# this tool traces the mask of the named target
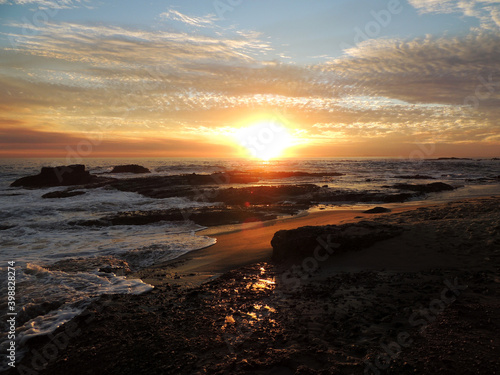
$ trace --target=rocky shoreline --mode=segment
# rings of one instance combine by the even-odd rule
[[[290,244],[303,237],[300,228],[277,235],[286,241],[275,245],[285,257],[294,258],[291,264],[266,258],[257,263],[234,269],[213,280],[193,286],[181,282],[191,275],[177,274],[184,263],[197,259],[196,255],[143,270],[140,277],[155,283],[155,289],[148,294],[106,296],[93,303],[84,313],[58,329],[53,335],[33,339],[28,342],[30,352],[18,366],[19,372],[56,375],[70,373],[93,374],[359,374],[495,374],[500,365],[498,354],[500,331],[500,197],[492,197],[425,207],[373,217],[369,222],[341,224],[329,227],[314,227],[305,234],[334,235],[326,245],[341,244],[344,238],[359,244],[326,257],[323,251],[313,267],[306,259],[314,259],[314,251],[298,254]],[[386,233],[379,238],[366,242],[371,232]]]
[[[323,185],[295,182],[286,184],[266,185],[255,185],[262,181],[283,180],[297,178],[327,177],[332,178],[344,175],[336,172],[313,173],[292,171],[288,172],[268,172],[260,170],[238,171],[230,171],[223,173],[136,177],[121,179],[108,176],[90,174],[82,164],[56,167],[44,167],[38,175],[20,178],[12,183],[11,187],[21,187],[33,189],[60,186],[67,189],[43,194],[42,199],[70,199],[75,196],[91,193],[91,189],[102,188],[137,193],[147,197],[159,199],[164,198],[180,197],[201,203],[213,203],[213,206],[186,210],[140,211],[120,212],[114,215],[85,221],[74,221],[69,224],[85,226],[142,225],[160,221],[176,221],[191,220],[200,225],[208,226],[272,220],[283,215],[295,215],[302,211],[321,204],[333,205],[363,202],[389,203],[402,202],[436,192],[452,190],[456,187],[440,182],[434,182],[426,184],[398,184],[386,187],[391,191],[383,192],[339,190]],[[111,173],[150,174],[149,170],[139,165],[122,165],[114,167]],[[422,179],[429,176],[411,175],[403,177],[410,179]],[[81,191],[86,188],[89,192]]]

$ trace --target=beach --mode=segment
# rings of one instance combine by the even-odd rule
[[[500,327],[500,196],[436,204],[393,206],[391,213],[367,214],[355,209],[320,211],[283,219],[209,228],[198,234],[217,237],[216,245],[187,253],[176,259],[148,267],[130,275],[154,286],[152,291],[139,295],[104,295],[71,321],[61,326],[51,336],[40,336],[27,341],[30,351],[12,373],[63,374],[71,373],[98,374],[377,374],[495,374],[499,367]],[[306,226],[341,225],[362,225],[363,221],[398,228],[399,234],[355,251],[323,252],[312,263],[301,257],[282,262],[273,261],[273,249],[270,243],[275,232]]]

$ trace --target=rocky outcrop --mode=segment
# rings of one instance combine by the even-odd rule
[[[136,174],[147,173],[151,173],[149,169],[145,167],[138,165],[134,164],[130,164],[128,165],[123,165],[115,166],[111,172],[109,173],[132,173]]]
[[[402,183],[391,186],[393,188],[400,190],[405,190],[418,192],[423,193],[437,192],[454,190],[455,188],[448,184],[441,182],[433,182],[435,183],[424,184],[418,185]]]
[[[50,167],[43,167],[38,175],[24,177],[15,181],[10,185],[13,187],[24,187],[39,188],[57,186],[82,185],[100,181],[99,177],[91,175],[88,171],[86,171],[84,165],[77,164],[77,165]]]
[[[312,200],[316,202],[382,202],[386,203],[403,202],[416,197],[418,193],[384,193],[362,192],[356,192],[328,189],[322,189],[312,195]]]
[[[213,196],[212,201],[221,202],[231,205],[249,205],[272,204],[289,200],[292,198],[302,197],[317,191],[321,188],[313,184],[306,184],[302,185],[292,185],[270,186],[262,186],[238,188],[219,189]]]
[[[177,209],[156,210],[148,211],[135,211],[121,212],[114,215],[106,216],[99,219],[74,221],[68,223],[71,225],[88,226],[140,225],[145,225],[162,221],[185,221],[189,220],[204,226],[211,226],[242,223],[271,220],[277,218],[281,214],[285,214],[292,215],[298,212],[299,208],[295,205],[285,206],[267,206],[243,208],[239,207],[218,207],[220,206],[195,208],[183,210]]]
[[[55,198],[65,198],[86,194],[86,192],[82,191],[70,191],[66,190],[64,191],[58,191],[52,192],[42,195],[42,198],[48,199]]]
[[[391,212],[391,210],[384,207],[378,206],[371,209],[362,212],[365,213],[371,214],[386,213]]]
[[[358,250],[368,247],[379,241],[384,240],[400,235],[403,231],[402,227],[391,225],[383,224],[367,221],[362,221],[358,223],[351,223],[340,225],[314,226],[308,226],[290,230],[281,230],[276,232],[271,242],[273,249],[272,259],[279,262],[294,261],[311,256],[314,257],[316,248],[324,248],[323,255],[325,250],[331,253]]]
[[[434,179],[436,178],[426,175],[422,175],[416,174],[418,175],[404,175],[396,176],[397,178],[404,179]]]

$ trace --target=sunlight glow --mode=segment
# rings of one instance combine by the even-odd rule
[[[237,141],[245,150],[247,155],[249,154],[253,157],[265,161],[284,156],[285,150],[293,145],[293,139],[286,127],[282,124],[274,120],[264,120],[245,127],[240,128],[235,135]]]

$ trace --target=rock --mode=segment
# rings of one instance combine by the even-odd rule
[[[310,200],[318,202],[331,202],[335,203],[340,202],[383,202],[387,203],[396,202],[404,202],[418,195],[415,193],[383,193],[361,192],[341,191],[343,190],[332,191],[334,190],[324,191],[320,191],[313,193]]]
[[[254,205],[271,204],[285,201],[318,191],[320,187],[313,184],[304,184],[300,185],[261,186],[238,188],[219,189],[211,200],[215,202],[223,202],[229,205]],[[299,198],[298,202],[303,203]]]
[[[425,175],[421,175],[417,174],[418,175],[406,175],[396,176],[396,178],[407,179],[436,179],[433,177]]]
[[[419,192],[426,193],[433,192],[448,191],[456,189],[451,185],[440,182],[433,182],[435,183],[424,184],[418,185],[402,183],[393,185],[392,188],[402,190],[406,190]]]
[[[76,196],[86,194],[86,192],[82,191],[56,191],[54,192],[53,192],[42,195],[42,198],[64,198]]]
[[[349,223],[341,225],[311,226],[302,227],[291,230],[281,230],[275,233],[271,242],[273,249],[272,259],[280,262],[287,261],[291,261],[308,257],[314,257],[314,253],[318,246],[323,247],[324,250],[321,254],[323,255],[325,251],[331,255],[336,252],[342,252],[362,249],[370,246],[379,241],[391,238],[397,236],[404,231],[400,226],[382,224],[366,221],[362,221],[358,223]]]
[[[145,173],[151,173],[149,169],[145,167],[138,165],[134,164],[130,164],[128,165],[123,165],[115,166],[111,172],[109,173],[132,173],[136,174]]]
[[[441,158],[437,158],[437,160],[474,160],[471,158],[467,158],[451,157],[439,157]]]
[[[375,214],[382,213],[386,213],[391,212],[391,210],[384,207],[378,206],[376,207],[362,212],[364,213]]]
[[[31,187],[35,188],[59,186],[82,185],[98,181],[98,177],[90,175],[90,173],[85,170],[85,166],[80,164],[75,165],[52,167],[42,167],[40,174],[33,176],[29,176],[18,179],[11,184],[12,187]]]
[[[190,220],[202,226],[211,226],[266,221],[276,219],[279,213],[291,214],[296,213],[297,209],[289,206],[244,208],[236,207],[203,207],[186,210],[172,209],[145,211],[136,211],[120,212],[114,215],[106,216],[98,219],[71,221],[67,224],[92,227],[96,226],[133,225],[146,225],[162,221],[183,221]]]
[[[130,268],[121,266],[113,266],[107,265],[109,266],[106,266],[99,268],[99,272],[108,273],[113,273],[118,276],[123,276],[127,274],[131,273],[131,272]]]

